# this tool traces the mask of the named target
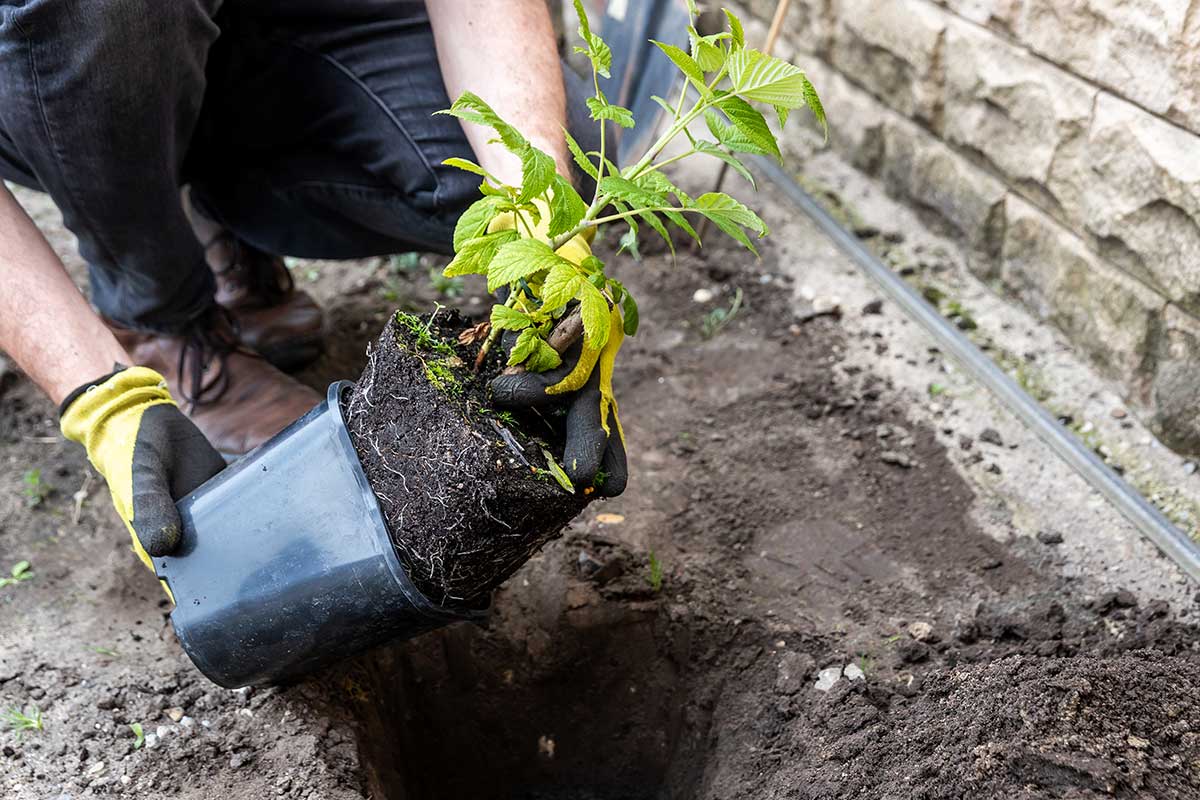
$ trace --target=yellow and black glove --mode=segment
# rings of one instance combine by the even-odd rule
[[[136,554],[152,570],[151,557],[168,555],[178,547],[181,536],[181,523],[175,502],[224,468],[226,462],[175,404],[160,373],[145,367],[133,367],[120,370],[73,391],[60,406],[60,428],[66,438],[84,445],[90,461],[106,480],[116,509],[130,532]]]
[[[614,318],[608,340],[599,351],[586,347],[580,339],[562,354],[562,365],[543,373],[527,372],[497,376],[491,383],[493,399],[501,408],[541,408],[565,402],[567,408],[564,468],[575,487],[594,487],[600,496],[614,497],[624,492],[628,477],[626,450],[612,387],[613,366],[624,337],[622,321],[617,310],[613,309]],[[570,239],[555,252],[578,266],[592,254],[588,238],[581,235]],[[549,207],[542,201],[537,199],[541,220],[532,230],[533,236],[548,242]],[[511,212],[492,219],[487,232],[517,228],[516,220]],[[588,228],[588,234],[594,235],[594,228]]]

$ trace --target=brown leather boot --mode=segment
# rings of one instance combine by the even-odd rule
[[[183,334],[175,335],[131,330],[106,319],[106,323],[136,364],[154,369],[165,377],[173,397],[215,448],[225,456],[241,455],[261,444],[320,402],[321,396],[311,388],[299,383],[238,342],[226,310],[215,308]]]
[[[309,294],[296,289],[292,277],[283,260],[242,242],[197,203],[192,191],[188,189],[181,194],[183,206],[197,237],[204,245],[206,259],[215,276],[217,285],[216,301],[232,313],[241,343],[258,353],[279,368],[290,371],[299,369],[316,359],[323,350],[323,316],[320,308]]]
[[[295,288],[294,280],[282,259],[257,249],[239,240],[228,231],[221,231],[205,245],[206,256],[217,282],[216,301],[233,315],[241,342],[280,369],[291,371],[302,368],[317,358],[323,350],[323,313],[310,295]]]

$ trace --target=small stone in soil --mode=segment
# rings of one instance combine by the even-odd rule
[[[882,462],[905,468],[911,468],[913,464],[912,459],[906,454],[891,450],[881,451],[879,457]]]
[[[979,434],[979,440],[996,446],[1003,446],[1004,444],[999,432],[992,428],[986,428]]]
[[[865,315],[878,315],[883,313],[883,299],[875,299],[865,304],[862,308],[862,313]]]
[[[849,664],[844,669],[843,673],[846,678],[851,681],[860,681],[865,680],[865,674],[861,668],[856,664]]]
[[[1048,545],[1056,545],[1062,543],[1063,537],[1060,532],[1053,530],[1042,530],[1037,533],[1036,537],[1039,542]]]
[[[933,641],[933,628],[930,623],[922,621],[916,621],[908,625],[907,630],[908,634],[915,640],[922,642]]]
[[[700,304],[711,302],[714,298],[714,294],[712,290],[705,288],[700,288],[695,291],[692,296],[693,302]]]
[[[1185,474],[1191,475],[1197,472],[1198,466],[1195,462],[1188,461],[1184,463],[1183,467]]]
[[[843,670],[841,666],[823,668],[818,674],[818,678],[815,684],[815,688],[819,691],[826,692],[833,688],[840,679],[842,675]]]

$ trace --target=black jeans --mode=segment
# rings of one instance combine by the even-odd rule
[[[189,183],[199,204],[242,239],[270,253],[318,258],[357,258],[414,249],[449,252],[454,221],[478,195],[478,177],[440,164],[447,157],[472,155],[457,119],[431,113],[449,106],[423,2],[370,0],[0,0],[0,177],[50,193],[90,268],[92,302],[101,313],[129,327],[178,331],[213,304],[213,278],[181,206],[179,187]],[[566,75],[569,94],[585,91],[573,74]]]

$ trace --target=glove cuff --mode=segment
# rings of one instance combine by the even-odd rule
[[[125,368],[80,387],[68,395],[60,407],[60,430],[67,439],[84,445],[91,454],[90,439],[103,429],[105,421],[118,412],[134,407],[142,407],[164,403],[175,405],[163,376],[154,370],[144,367]]]

